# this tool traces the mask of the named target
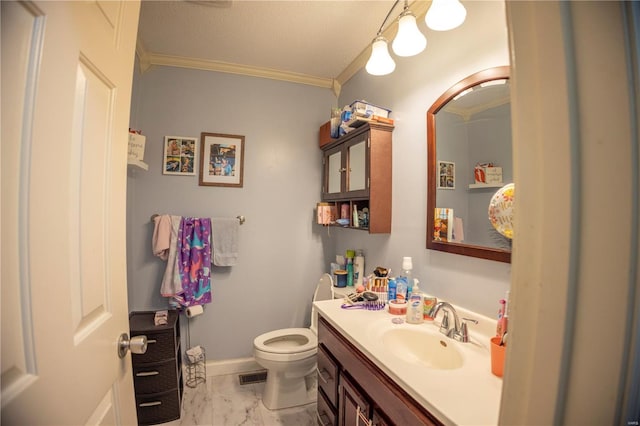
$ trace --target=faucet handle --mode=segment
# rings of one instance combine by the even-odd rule
[[[472,322],[475,324],[478,324],[478,321],[473,319],[465,318],[461,318],[461,320],[460,341],[465,343],[469,341],[468,330],[467,321]]]
[[[440,327],[440,332],[446,335],[448,334],[449,330],[449,319],[448,314],[450,313],[446,310],[443,310],[443,318]]]

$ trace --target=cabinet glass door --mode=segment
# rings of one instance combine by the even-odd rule
[[[348,186],[347,191],[366,190],[366,140],[362,140],[348,148],[348,159],[349,163],[348,174]]]
[[[327,193],[337,193],[341,192],[341,177],[342,159],[341,150],[333,153],[328,156],[328,163],[327,170],[328,184],[327,182],[328,188]]]

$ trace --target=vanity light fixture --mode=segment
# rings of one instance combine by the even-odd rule
[[[433,0],[431,5],[425,16],[425,22],[430,29],[437,31],[445,31],[453,29],[461,25],[464,21],[466,17],[466,10],[459,0]]]
[[[389,53],[388,49],[387,40],[383,37],[379,30],[379,32],[372,44],[372,53],[366,65],[366,70],[369,74],[381,76],[389,74],[395,70],[395,63]]]
[[[404,0],[404,8],[398,18],[398,32],[392,44],[393,51],[397,56],[406,57],[417,55],[426,48],[427,40],[417,27],[415,14],[408,7],[408,0]],[[459,0],[434,0],[425,17],[428,26],[434,30],[445,31],[461,25],[466,16],[466,10]],[[389,11],[378,31],[372,43],[372,52],[365,68],[369,74],[380,76],[389,74],[395,70],[395,62],[389,53],[387,40],[382,35],[384,25],[400,0],[396,0]]]
[[[419,30],[416,23],[416,18],[409,8],[407,0],[405,0],[405,4],[403,12],[400,14],[398,22],[398,32],[392,44],[393,51],[397,56],[408,57],[416,55],[423,51],[426,47],[427,41],[424,35]]]

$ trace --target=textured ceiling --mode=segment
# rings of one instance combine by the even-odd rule
[[[394,2],[390,0],[369,1],[365,0],[331,1],[327,0],[273,1],[228,0],[222,1],[156,1],[144,0],[141,7],[138,36],[139,44],[138,48],[149,54],[220,62],[245,66],[296,73],[327,79],[335,79],[360,55],[369,48],[371,42]],[[390,18],[390,23],[402,11],[401,1]]]

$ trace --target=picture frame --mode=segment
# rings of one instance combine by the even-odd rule
[[[201,132],[200,168],[199,185],[204,186],[243,187],[244,161],[244,147],[245,137],[241,135]]]
[[[180,175],[182,176],[196,175],[196,170],[197,164],[196,162],[198,139],[193,137],[171,136],[165,136],[164,140],[163,159],[162,166],[164,175]]]
[[[455,189],[455,163],[447,161],[437,161],[437,168],[438,173],[437,188],[440,189],[444,189],[451,190]]]

